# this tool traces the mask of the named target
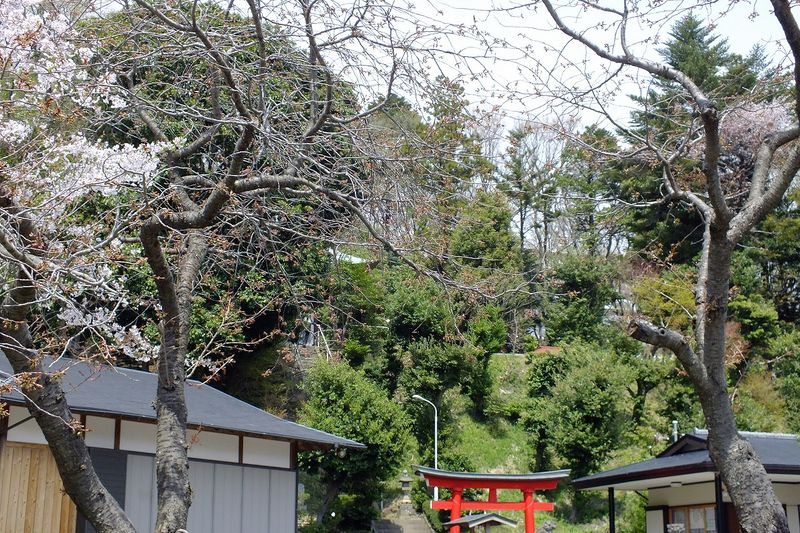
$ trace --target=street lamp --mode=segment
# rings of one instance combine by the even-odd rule
[[[425,402],[432,406],[434,411],[434,468],[438,470],[438,412],[437,408],[434,403],[421,396],[417,394],[415,394],[411,397],[416,400]],[[434,500],[437,501],[438,499],[438,487],[434,487]]]

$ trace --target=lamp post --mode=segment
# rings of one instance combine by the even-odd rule
[[[415,394],[411,397],[416,400],[425,402],[432,406],[434,411],[434,468],[438,470],[438,412],[437,408],[434,403],[421,396],[417,394]],[[438,487],[434,487],[434,500],[437,501],[438,499]]]

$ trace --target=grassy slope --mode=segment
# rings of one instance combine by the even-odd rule
[[[456,451],[469,457],[479,472],[496,473],[529,473],[529,462],[526,433],[520,423],[513,424],[503,419],[479,421],[467,412],[461,412],[457,418],[460,432],[460,441]],[[494,354],[490,364],[495,389],[492,394],[492,400],[504,405],[523,400],[526,394],[526,377],[527,367],[524,356],[504,354]],[[605,527],[598,524],[586,525],[572,525],[559,520],[557,531],[567,533],[580,533],[605,530]],[[513,531],[524,532],[524,517],[521,511],[502,511],[502,515],[517,521],[519,526]],[[518,491],[500,491],[497,498],[501,501],[518,501],[521,496]],[[537,526],[554,517],[549,513],[536,512]],[[554,495],[551,491],[543,494],[543,500],[553,501]],[[498,528],[499,531],[511,531],[507,528]]]

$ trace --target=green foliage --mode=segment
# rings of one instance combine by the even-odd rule
[[[430,104],[428,110],[433,120],[427,134],[428,141],[437,148],[437,152],[433,158],[427,162],[429,179],[433,179],[440,192],[438,198],[442,205],[458,206],[458,196],[449,196],[453,193],[465,193],[476,178],[487,175],[493,170],[490,161],[483,155],[479,137],[468,129],[469,114],[468,109],[469,103],[464,97],[464,89],[459,83],[441,76],[437,78],[436,89],[430,95]]]
[[[784,401],[775,386],[775,382],[770,374],[758,366],[751,366],[736,388],[733,404],[733,409],[736,416],[736,426],[743,431],[757,431],[780,432],[785,431],[786,423],[783,416],[784,410]]]
[[[620,439],[624,426],[624,403],[626,376],[611,354],[589,345],[574,345],[565,349],[573,361],[570,372],[552,388],[549,419],[553,425],[553,445],[557,453],[572,470],[572,475],[579,477],[593,472],[600,468],[614,450],[620,446]],[[619,370],[611,373],[607,369],[613,367]]]
[[[677,420],[681,428],[703,427],[705,425],[702,410],[691,382],[683,370],[674,365],[666,378],[655,388],[654,393],[660,400],[656,410],[663,420],[671,421]]]
[[[557,178],[557,186],[573,200],[566,207],[564,214],[576,231],[581,251],[585,250],[589,255],[608,254],[613,248],[616,241],[625,235],[625,227],[619,222],[619,212],[615,205],[616,199],[622,196],[622,187],[627,178],[625,165],[616,160],[605,157],[599,154],[617,152],[619,148],[617,138],[610,132],[597,126],[589,126],[580,135],[580,142],[568,143],[561,152],[562,167]]]
[[[500,308],[494,305],[488,305],[480,308],[474,316],[470,318],[468,325],[466,336],[469,341],[489,354],[495,353],[501,351],[504,347],[506,343],[508,332],[505,322],[500,315]]]
[[[300,455],[300,466],[307,471],[317,473],[327,485],[354,495],[374,496],[376,484],[393,476],[399,469],[410,450],[410,420],[402,407],[388,398],[383,390],[365,378],[364,374],[342,363],[334,364],[319,360],[309,371],[304,386],[309,398],[301,412],[300,421],[310,426],[361,442],[366,445],[366,449],[348,449],[342,458],[337,453],[323,452],[308,452]]]
[[[342,338],[342,354],[353,367],[380,368],[385,351],[387,325],[383,308],[386,301],[386,292],[377,274],[371,271],[367,264],[348,264],[340,262],[335,272],[331,273],[333,279],[330,290],[336,325]]]
[[[521,259],[510,229],[512,215],[503,196],[497,193],[479,191],[474,200],[463,209],[450,241],[450,252],[456,262],[461,265],[481,270],[495,269],[512,272],[521,268]]]
[[[494,354],[489,361],[489,369],[492,387],[485,411],[489,421],[507,420],[515,424],[522,415],[527,399],[526,365],[524,359],[518,355]]]
[[[559,257],[552,267],[552,271],[547,284],[547,290],[554,293],[554,297],[545,304],[545,323],[549,344],[555,344],[580,339],[591,341],[602,342],[607,338],[604,320],[608,306],[620,297],[612,285],[618,274],[616,266],[613,262],[602,258],[571,254]]]
[[[742,431],[781,432],[785,430],[785,421],[783,415],[785,411],[784,401],[776,388],[772,376],[762,368],[755,366],[751,366],[742,380],[738,384],[733,404],[737,426]]]
[[[423,339],[410,343],[400,351],[399,357],[402,363],[403,370],[400,376],[399,385],[402,389],[408,392],[408,397],[415,393],[430,399],[440,398],[446,389],[457,387],[468,389],[471,383],[471,370],[477,365],[481,364],[485,354],[473,346],[445,343],[431,339]]]
[[[769,339],[773,338],[778,331],[778,313],[773,304],[768,302],[757,293],[748,297],[739,294],[729,302],[729,310],[732,316],[741,324],[742,334],[747,341],[754,345],[765,345]]]
[[[441,287],[429,278],[420,278],[403,267],[388,278],[389,287],[385,313],[390,319],[390,325],[393,335],[401,339],[412,340],[430,337],[441,339],[446,339],[451,333],[454,326],[454,314]]]
[[[696,273],[694,268],[683,265],[676,265],[671,268],[663,271],[656,275],[646,275],[638,278],[632,288],[637,304],[644,315],[654,322],[685,333],[690,333],[692,326],[692,316],[695,305],[694,288]]]

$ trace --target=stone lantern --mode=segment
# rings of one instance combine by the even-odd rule
[[[410,496],[412,478],[409,476],[408,471],[404,469],[402,474],[400,478],[401,488],[403,495],[401,503],[401,513],[406,514],[411,514],[413,510],[411,501]]]

